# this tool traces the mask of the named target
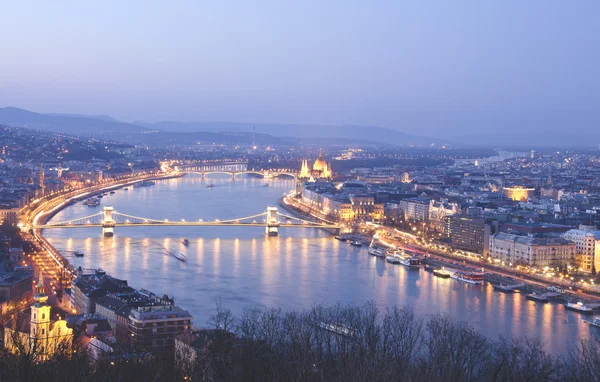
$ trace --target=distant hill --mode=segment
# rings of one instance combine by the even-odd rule
[[[154,129],[166,132],[190,132],[195,131],[218,132],[251,132],[255,128],[256,133],[266,134],[278,137],[313,138],[318,139],[345,139],[376,142],[398,145],[417,145],[430,144],[436,141],[430,138],[411,135],[393,129],[370,126],[342,125],[343,126],[325,125],[276,124],[261,124],[226,122],[190,122],[164,121],[156,123],[135,122],[150,129]]]
[[[95,136],[121,136],[127,134],[133,134],[142,133],[148,129],[141,126],[115,120],[114,121],[88,116],[66,115],[56,115],[42,114],[12,107],[0,108],[0,122],[9,125],[21,127],[34,128],[41,130],[74,135]]]
[[[435,141],[429,138],[410,135],[396,130],[380,127],[347,125],[343,126],[323,125],[277,124],[259,124],[227,122],[187,122],[167,121],[152,123],[137,121],[133,123],[122,122],[106,115],[90,115],[57,113],[45,114],[37,113],[13,107],[0,108],[0,123],[17,126],[73,135],[118,139],[124,142],[161,145],[168,144],[183,144],[187,142],[196,141],[235,144],[245,144],[251,142],[253,133],[257,144],[289,143],[318,144],[364,144],[375,145],[379,144],[398,145],[428,145]]]

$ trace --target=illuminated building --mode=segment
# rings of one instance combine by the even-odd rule
[[[59,319],[53,319],[50,305],[47,304],[48,296],[45,294],[42,274],[41,272],[37,286],[37,292],[34,297],[34,302],[31,306],[29,316],[22,314],[18,315],[11,320],[5,328],[4,341],[6,349],[15,354],[28,354],[38,361],[44,361],[50,358],[57,352],[70,352],[72,345],[73,337],[73,333],[72,329],[68,328],[65,320]]]
[[[527,188],[520,186],[516,186],[514,187],[504,187],[503,190],[505,196],[510,199],[514,201],[527,201],[528,199],[533,197],[535,192],[535,188]]]
[[[596,230],[573,229],[564,233],[563,237],[567,240],[575,243],[581,269],[586,272],[592,272],[593,265],[598,271],[600,263],[599,259],[595,259],[595,255],[597,243],[600,242],[600,231]]]
[[[498,221],[489,219],[464,216],[454,216],[446,218],[446,225],[445,234],[450,240],[453,248],[480,254],[485,257],[489,257],[489,243],[490,235],[495,233],[498,229]]]
[[[562,238],[546,237],[535,237],[523,236],[506,233],[498,233],[490,237],[490,242],[489,249],[491,257],[502,261],[508,263],[542,267],[563,267],[567,266],[569,262],[575,259],[576,251],[576,244]]]

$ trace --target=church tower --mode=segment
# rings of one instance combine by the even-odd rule
[[[44,352],[47,351],[50,326],[50,307],[47,303],[48,297],[45,293],[44,288],[43,274],[40,272],[38,283],[36,287],[37,291],[34,297],[35,302],[31,306],[30,337],[30,342],[32,346],[36,346],[39,353],[43,359],[44,355]]]
[[[40,165],[39,179],[39,183],[41,188],[41,197],[44,197],[45,195],[45,191],[44,178],[45,180],[44,172],[44,168],[42,162]]]

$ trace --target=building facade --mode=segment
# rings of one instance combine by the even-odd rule
[[[490,243],[489,245],[490,257],[514,265],[527,265],[535,267],[566,267],[571,262],[575,261],[575,257],[577,252],[575,244],[563,238],[554,238],[534,237],[524,236],[506,233],[501,232],[490,236]]]
[[[565,239],[575,243],[578,257],[579,257],[579,264],[581,269],[586,272],[591,272],[595,268],[597,272],[599,268],[595,267],[595,260],[596,246],[600,239],[600,231],[596,230],[573,229],[564,233],[563,236]]]
[[[535,192],[535,188],[528,188],[520,186],[516,186],[512,187],[504,187],[503,190],[505,196],[510,199],[514,201],[526,201],[534,196]]]

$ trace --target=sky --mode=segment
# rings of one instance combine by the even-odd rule
[[[376,125],[429,136],[457,136],[492,131],[514,134],[521,132],[600,131],[600,0],[521,0],[361,1],[345,0],[261,1],[181,1],[4,1],[0,1],[0,107],[13,106],[39,112],[105,114],[127,121],[137,120],[226,121],[264,123],[337,124]]]

